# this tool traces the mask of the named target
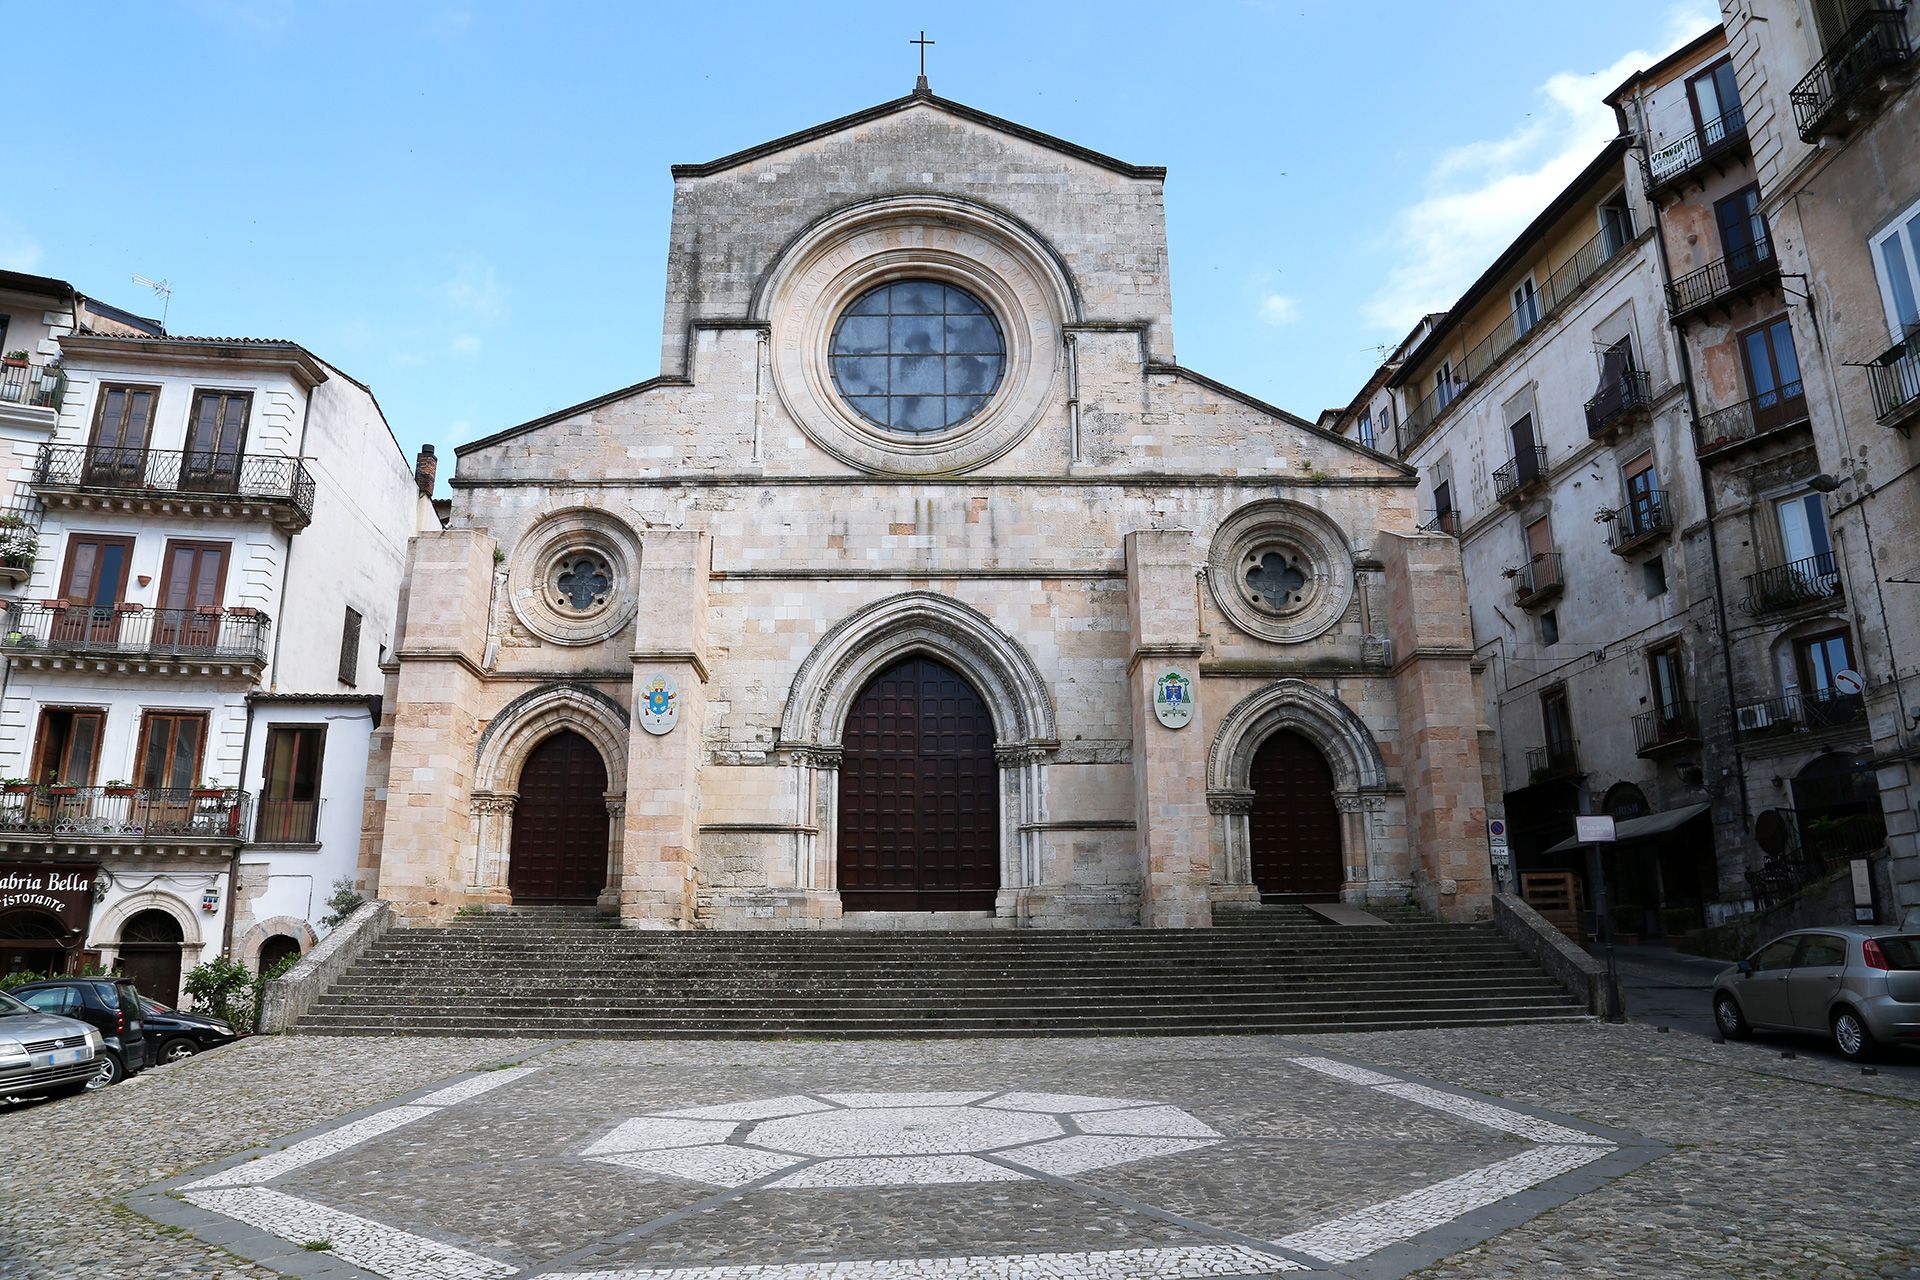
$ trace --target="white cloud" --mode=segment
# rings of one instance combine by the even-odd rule
[[[457,355],[469,355],[477,353],[483,345],[483,341],[479,336],[472,334],[460,334],[453,338],[449,344],[449,351]]]
[[[1448,308],[1460,293],[1615,135],[1618,121],[1601,99],[1633,71],[1645,67],[1721,20],[1711,0],[1686,0],[1668,11],[1664,41],[1656,51],[1634,50],[1595,72],[1561,71],[1539,87],[1539,102],[1527,122],[1506,136],[1467,143],[1443,153],[1426,175],[1426,195],[1396,216],[1392,240],[1401,250],[1384,283],[1362,309],[1367,322],[1397,334],[1406,332],[1423,314]]]
[[[469,258],[459,264],[455,271],[440,287],[442,299],[460,317],[481,326],[502,323],[508,315],[508,291],[499,281],[493,266],[477,258]]]
[[[1262,299],[1259,306],[1259,317],[1264,323],[1275,326],[1288,325],[1298,320],[1300,309],[1298,300],[1290,296],[1269,292]]]

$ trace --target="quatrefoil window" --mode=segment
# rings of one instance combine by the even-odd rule
[[[1303,601],[1302,591],[1308,582],[1307,574],[1300,568],[1298,554],[1289,555],[1273,550],[1265,550],[1249,556],[1246,577],[1248,588],[1255,601],[1278,612]]]
[[[604,607],[612,590],[613,578],[611,569],[604,557],[591,552],[570,554],[557,561],[552,579],[555,605],[583,613]]]

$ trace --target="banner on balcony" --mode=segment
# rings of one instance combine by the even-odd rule
[[[86,864],[0,864],[0,915],[20,908],[53,913],[69,931],[84,931],[88,926],[94,900],[93,886],[97,868]]]

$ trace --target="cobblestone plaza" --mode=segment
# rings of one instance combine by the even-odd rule
[[[540,1275],[623,1280],[792,1280],[900,1276],[1178,1277],[1309,1273],[1363,1276],[1910,1276],[1919,1274],[1920,1082],[1902,1066],[1870,1078],[1841,1063],[1630,1027],[1579,1025],[1319,1037],[876,1043],[567,1043],[485,1040],[265,1038],[145,1075],[107,1093],[0,1115],[0,1158],[15,1189],[0,1246],[0,1276],[383,1276],[393,1280]]]

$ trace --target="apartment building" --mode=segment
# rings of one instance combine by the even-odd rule
[[[1882,891],[1910,922],[1920,920],[1920,775],[1914,766],[1920,726],[1920,508],[1913,427],[1920,418],[1920,93],[1916,91],[1920,18],[1912,5],[1858,0],[1753,0],[1725,9],[1728,57],[1745,109],[1760,218],[1777,259],[1786,319],[1798,357],[1817,498],[1828,533],[1838,623],[1823,642],[1816,623],[1795,627],[1790,653],[1775,654],[1781,694],[1790,676],[1804,705],[1859,703],[1855,732],[1835,747],[1846,768],[1830,762],[1811,780],[1797,754],[1780,771],[1803,818],[1785,833],[1818,850],[1888,850]],[[1805,817],[1807,801],[1843,808],[1813,831]],[[1830,674],[1840,660],[1849,661],[1857,682]],[[1788,577],[1787,590],[1823,577],[1799,572]],[[1781,547],[1786,565],[1802,546]]]
[[[1686,391],[1665,320],[1661,270],[1644,180],[1624,138],[1608,144],[1445,313],[1425,317],[1332,425],[1344,435],[1373,439],[1419,470],[1425,526],[1459,537],[1490,721],[1498,730],[1506,823],[1517,872],[1539,898],[1551,887],[1578,902],[1587,879],[1587,850],[1572,841],[1575,814],[1615,815],[1623,839],[1609,855],[1616,918],[1636,933],[1699,926],[1720,897],[1696,695],[1700,667],[1714,651],[1700,636],[1712,626],[1685,531],[1704,517],[1694,470],[1676,442],[1684,433]]]
[[[263,964],[316,943],[330,883],[353,872],[360,840],[368,738],[380,715],[381,665],[391,640],[406,542],[433,514],[369,390],[291,341],[168,336],[152,323],[99,325],[69,291],[7,295],[9,333],[30,332],[26,403],[1,411],[7,484],[35,527],[15,534],[0,642],[0,776],[0,968],[60,969],[88,962],[120,966],[157,999],[176,999],[184,970],[219,953]]]

